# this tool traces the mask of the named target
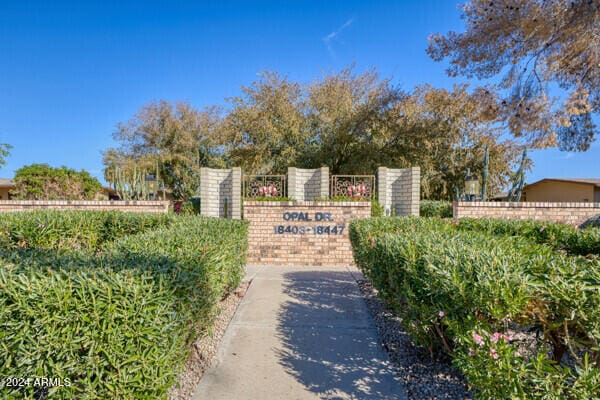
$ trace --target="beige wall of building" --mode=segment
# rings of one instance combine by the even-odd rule
[[[550,181],[544,181],[525,187],[523,193],[525,202],[595,202],[595,187],[591,184],[572,182]]]
[[[0,187],[0,200],[8,200],[8,193],[10,189],[11,188]]]

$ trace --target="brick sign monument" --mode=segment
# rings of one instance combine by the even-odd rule
[[[330,175],[327,167],[313,169],[289,168],[287,176],[287,197],[296,201],[253,201],[246,186],[242,198],[247,198],[243,203],[243,218],[249,222],[248,264],[277,265],[333,266],[348,266],[354,263],[351,244],[349,238],[349,224],[352,220],[371,217],[371,202],[367,201],[376,195],[386,215],[418,215],[419,207],[420,173],[419,168],[391,169],[380,167],[377,172],[377,184],[374,176],[360,175],[350,176]],[[259,177],[259,185],[263,192],[269,188],[277,196],[285,192],[285,185],[280,176]],[[350,197],[363,201],[334,201],[322,199]]]
[[[348,234],[350,220],[370,217],[371,203],[364,201],[357,202],[311,201],[289,202],[248,201],[244,203],[244,218],[250,222],[249,233],[248,264],[284,265],[331,266],[345,266],[353,264],[352,249]]]

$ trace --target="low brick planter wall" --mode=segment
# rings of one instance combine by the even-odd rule
[[[590,217],[600,214],[600,203],[578,202],[453,202],[453,208],[454,218],[493,218],[516,219],[522,220],[529,219],[564,223],[574,225],[578,225]]]
[[[75,210],[108,211],[142,212],[147,213],[164,213],[168,212],[169,201],[96,201],[74,200],[0,200],[0,213],[5,212],[13,212],[46,209]]]
[[[246,201],[244,205],[244,219],[249,221],[249,237],[248,264],[320,266],[345,266],[354,264],[351,244],[349,238],[349,222],[355,219],[371,217],[371,202],[338,202],[322,201],[290,202],[266,202]]]

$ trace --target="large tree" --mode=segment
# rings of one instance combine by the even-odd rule
[[[344,69],[338,73],[330,74],[308,86],[305,113],[310,131],[310,141],[303,158],[305,165],[312,167],[327,165],[334,174],[344,173],[351,174],[371,173],[381,162],[377,144],[384,131],[389,111],[403,97],[403,93],[392,85],[389,80],[380,78],[375,71],[368,71],[362,74],[354,74],[351,69]]]
[[[225,131],[223,146],[228,147],[227,158],[232,165],[241,165],[246,173],[284,173],[289,165],[314,169],[326,164],[333,174],[373,174],[379,166],[398,167],[421,166],[424,195],[429,198],[452,198],[455,188],[461,191],[467,169],[480,174],[486,145],[490,150],[489,192],[493,193],[504,187],[520,151],[514,141],[501,139],[498,117],[497,98],[489,88],[481,88],[471,91],[464,84],[449,91],[425,86],[416,88],[413,92],[403,92],[372,70],[358,75],[348,68],[304,85],[280,78],[277,74],[267,73],[250,87],[243,88],[243,96],[232,99],[233,106],[221,129]]]
[[[228,149],[228,159],[232,165],[240,166],[248,173],[284,173],[288,166],[298,163],[301,158],[307,138],[307,133],[302,108],[302,91],[300,85],[280,76],[274,72],[263,72],[258,81],[247,87],[241,87],[242,95],[229,100],[232,107],[224,121],[222,128],[224,134],[223,138]]]
[[[172,192],[175,199],[184,199],[194,195],[199,187],[199,168],[205,166],[222,166],[221,157],[222,150],[215,139],[215,126],[219,117],[217,109],[210,109],[204,112],[199,112],[186,103],[182,102],[171,104],[165,101],[160,101],[144,106],[130,121],[118,125],[114,137],[120,144],[120,148],[110,148],[104,153],[105,175],[109,181],[114,169],[130,169],[135,168],[152,172],[158,169],[160,179]]]
[[[9,150],[13,147],[11,145],[3,143],[0,143],[0,168],[4,166],[6,163],[6,158],[9,154]]]
[[[467,27],[464,33],[450,32],[446,35],[436,34],[431,36],[428,53],[437,61],[448,58],[450,62],[449,75],[454,76],[460,75],[485,79],[503,75],[497,86],[503,94],[499,109],[512,133],[534,147],[543,147],[560,145],[562,149],[575,150],[587,150],[594,137],[596,128],[591,115],[600,113],[600,0],[471,0],[463,5],[463,17]]]
[[[482,87],[470,92],[466,85],[457,85],[452,90],[438,89],[426,85],[415,88],[412,93],[396,104],[389,114],[387,133],[382,138],[381,148],[378,153],[383,165],[405,167],[416,165],[421,167],[422,193],[425,198],[452,199],[456,189],[462,192],[466,171],[470,170],[481,177],[485,148],[488,147],[490,152],[489,175],[487,185],[489,193],[494,193],[506,186],[512,169],[518,159],[519,148],[514,141],[501,138],[501,130],[497,125],[497,115],[494,108],[496,100],[492,93]]]

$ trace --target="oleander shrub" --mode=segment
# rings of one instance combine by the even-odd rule
[[[420,200],[420,216],[425,217],[453,218],[453,209],[452,202],[445,201],[431,200]]]
[[[413,339],[433,352],[440,350],[449,353],[475,390],[477,398],[541,398],[568,399],[597,398],[600,394],[600,262],[598,258],[587,258],[565,254],[550,246],[512,234],[503,235],[486,231],[464,230],[452,223],[435,218],[375,218],[351,222],[350,233],[356,262],[384,299],[403,320],[404,326]]]
[[[197,334],[210,329],[217,301],[239,284],[242,275],[247,243],[247,226],[245,222],[189,216],[173,216],[169,223],[121,236],[114,242],[103,242],[98,251],[82,252],[77,245],[70,251],[66,245],[44,248],[31,247],[4,249],[0,264],[0,342],[2,357],[0,376],[37,377],[68,378],[70,386],[51,388],[45,392],[30,386],[18,388],[3,388],[2,394],[12,398],[43,398],[48,394],[53,399],[149,399],[166,398],[167,391],[174,383],[190,350],[190,343]],[[129,229],[129,215],[122,215],[123,221],[112,221],[111,225],[120,232]]]
[[[186,334],[180,315],[173,311],[178,299],[163,283],[150,276],[131,271],[118,272],[92,267],[69,271],[32,269],[26,272],[15,272],[10,265],[0,265],[0,327],[2,334],[2,361],[0,373],[3,377],[51,377],[69,381],[70,386],[51,388],[48,393],[52,399],[153,399],[161,397],[172,384],[179,365],[186,356],[185,338]],[[45,398],[30,385],[19,388],[2,387],[2,393],[10,398]]]
[[[186,312],[190,312],[189,316],[192,321],[196,321],[209,310],[224,294],[238,286],[243,275],[243,269],[247,247],[247,222],[215,218],[192,217],[188,216],[183,218],[171,227],[163,227],[140,234],[125,237],[107,246],[103,256],[103,265],[108,265],[114,270],[134,269],[152,274],[159,279],[166,279],[170,286],[179,297],[180,304]]]
[[[16,199],[43,200],[92,200],[102,192],[102,184],[94,177],[84,170],[78,171],[64,166],[59,168],[52,167],[47,164],[32,164],[23,167],[17,170],[14,177],[15,188],[11,190],[11,196]]]
[[[105,243],[127,235],[170,224],[175,220],[175,216],[163,214],[129,213],[114,211],[73,211],[51,210],[38,210],[29,212],[4,213],[0,219],[0,249],[40,249],[92,251],[96,251]]]
[[[377,199],[373,198],[372,200],[371,198],[371,216],[374,217],[381,217],[385,215],[385,211],[383,206],[381,205]]]

